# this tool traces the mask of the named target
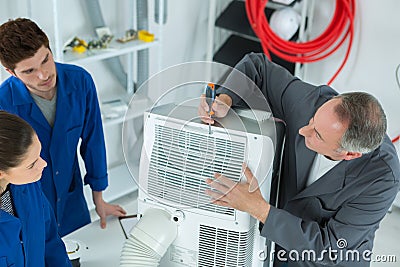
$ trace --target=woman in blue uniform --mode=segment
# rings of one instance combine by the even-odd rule
[[[0,110],[0,191],[1,195],[0,204],[0,267],[7,266],[21,267],[26,266],[71,266],[63,243],[58,233],[56,221],[52,210],[40,187],[39,181],[43,170],[47,164],[40,156],[41,144],[33,128],[21,118]]]

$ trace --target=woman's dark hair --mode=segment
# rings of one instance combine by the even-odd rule
[[[6,171],[10,169],[19,165],[23,159],[33,142],[33,137],[35,133],[34,129],[25,121],[19,117],[15,115],[8,113],[4,111],[0,111],[0,171]]]
[[[14,20],[9,20],[0,26],[0,60],[3,66],[14,72],[16,65],[23,60],[33,57],[39,49],[43,46],[50,49],[48,37],[39,27],[35,22],[25,18],[18,18]]]

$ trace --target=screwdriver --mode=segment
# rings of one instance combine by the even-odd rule
[[[209,107],[209,109],[208,114],[211,119],[214,114],[214,111],[212,110],[212,106],[215,100],[215,85],[212,83],[208,83],[206,89],[206,100]],[[209,121],[209,134],[211,134],[211,124]]]

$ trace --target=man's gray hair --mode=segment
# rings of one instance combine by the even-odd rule
[[[374,150],[382,144],[387,128],[387,123],[386,116],[382,107],[377,99],[373,96],[364,92],[352,92],[348,93],[344,93],[334,97],[334,98],[341,99],[341,103],[335,107],[335,111],[341,121],[348,123],[348,129],[344,134],[340,142],[341,148],[347,151],[353,152],[368,153]]]

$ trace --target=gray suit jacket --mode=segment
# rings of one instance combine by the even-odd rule
[[[288,259],[288,263],[281,266],[323,266],[327,265],[346,266],[369,266],[369,259],[374,259],[371,253],[375,232],[394,199],[399,188],[400,167],[398,158],[394,147],[387,136],[381,146],[371,153],[365,154],[360,158],[348,161],[342,161],[314,183],[306,188],[306,182],[316,153],[308,149],[305,145],[304,138],[298,134],[298,130],[305,125],[321,105],[338,93],[328,86],[315,86],[304,82],[293,76],[283,68],[271,62],[262,54],[248,54],[234,68],[246,74],[260,89],[248,88],[230,76],[217,92],[231,95],[234,105],[243,105],[241,97],[250,98],[260,90],[267,100],[274,117],[281,119],[286,123],[286,137],[282,167],[278,207],[272,207],[260,234],[279,245],[275,252],[275,262]],[[234,92],[225,88],[234,88]]]

